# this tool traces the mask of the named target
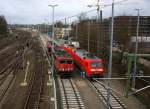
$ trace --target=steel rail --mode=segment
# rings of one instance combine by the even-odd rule
[[[98,88],[98,87],[95,86],[93,82],[90,82],[92,85],[96,90],[102,97],[105,101],[106,103],[107,101],[107,100],[104,96],[100,91]],[[110,104],[110,108],[113,109],[111,105]]]
[[[0,76],[0,81],[3,81],[1,82],[0,82],[0,86],[1,86],[7,77],[16,67],[16,66],[20,66],[20,65],[22,62],[21,57],[17,59],[15,59],[5,68],[0,72],[1,78]],[[9,70],[9,71],[8,72],[8,70]]]
[[[78,97],[75,90],[75,87],[74,87],[71,79],[69,79],[70,82],[74,92],[76,99],[78,103],[79,109],[83,109],[81,107],[81,105],[79,101]]]
[[[42,46],[43,50],[46,55],[48,62],[49,67],[51,67],[51,60],[49,54],[44,46],[44,44],[43,44],[41,36],[39,38],[41,46]],[[57,109],[57,97],[56,84],[55,78],[52,78],[53,85],[54,89],[53,92],[54,90],[54,95],[55,103],[54,101],[55,109]],[[49,77],[50,79],[50,76]]]
[[[62,79],[60,79],[62,84],[63,90],[65,97],[66,101],[67,109],[69,109],[69,104],[68,103],[67,96],[64,84]]]
[[[8,90],[13,82],[12,81],[13,81],[15,77],[12,77],[11,81],[9,83],[7,88],[5,90],[0,99],[0,105],[2,101]],[[15,66],[12,66],[12,70],[9,72],[15,74],[19,71],[19,68],[21,65],[18,61]],[[7,74],[7,76],[8,76],[8,75]],[[6,81],[6,78],[5,79]],[[3,82],[4,82],[4,81],[3,80]],[[2,86],[2,83],[1,84]]]
[[[107,89],[105,85],[98,82],[98,80],[94,82],[90,81],[89,80],[90,83],[96,90],[101,96],[104,100],[105,102],[103,103],[106,105],[105,103],[107,103],[107,98],[105,98],[105,97],[101,91],[99,90],[98,86],[97,86],[93,83],[97,83],[97,84],[102,86],[105,91],[107,92]],[[114,98],[118,104],[123,108],[121,109],[126,109],[126,108],[119,99],[120,98],[117,98],[111,91],[110,95],[113,97],[112,100]],[[111,109],[115,109],[111,104],[110,102],[110,105],[109,105]]]
[[[82,100],[81,100],[77,90],[73,83],[73,81],[69,78],[65,79],[59,78],[59,85],[61,92],[62,106],[65,106],[63,107],[67,109],[74,108],[79,109],[83,109],[85,108],[83,104]]]
[[[1,86],[10,74],[10,73],[14,72],[14,69],[16,66],[13,66],[13,65],[9,67],[10,68],[6,70],[10,70],[8,72],[3,74],[3,75],[0,79],[0,86]],[[21,64],[17,63],[17,66],[19,65]]]
[[[10,63],[10,60],[8,60],[5,62],[10,64],[7,64],[5,68],[4,68],[0,71],[0,75],[2,75],[8,68],[9,70],[10,65],[11,66],[18,61],[14,56],[15,59],[12,59]],[[21,55],[17,56],[20,58],[21,58]],[[3,64],[4,64],[4,63],[3,62]]]
[[[36,48],[37,49],[36,52],[37,53],[36,56],[38,59],[37,61],[38,61],[35,66],[36,66],[35,70],[36,70],[34,74],[33,75],[33,80],[29,85],[28,94],[25,102],[24,109],[37,108],[39,108],[41,92],[43,81],[43,74],[44,62],[43,64],[44,59],[41,55],[40,53],[42,52],[40,50]],[[42,60],[38,60],[40,59],[42,58]]]

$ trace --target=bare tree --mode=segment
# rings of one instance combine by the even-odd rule
[[[129,27],[128,22],[120,22],[117,24],[116,22],[115,26],[116,30],[115,28],[115,38],[117,42],[120,46],[122,51],[129,51],[131,47],[130,45],[131,43],[131,35],[129,31]]]

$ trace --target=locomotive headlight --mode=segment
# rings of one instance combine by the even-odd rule
[[[103,69],[101,69],[103,68],[99,69],[96,71],[101,71],[102,73]]]
[[[91,69],[91,71],[97,71],[95,69]]]
[[[99,69],[91,69],[91,71],[98,71],[102,72],[104,70],[101,68]]]

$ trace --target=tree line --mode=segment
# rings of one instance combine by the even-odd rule
[[[8,32],[7,23],[7,22],[4,16],[1,15],[0,18],[0,38],[5,36],[5,34],[6,36]]]

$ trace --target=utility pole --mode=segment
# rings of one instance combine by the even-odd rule
[[[100,5],[101,7],[100,2],[99,0],[97,2],[97,11],[98,15],[100,18],[100,24],[102,21],[102,9],[99,8],[101,8]]]
[[[44,19],[45,30],[44,28],[45,32],[44,30],[45,34],[47,34],[47,30],[46,19]]]
[[[39,24],[37,25],[38,27],[37,26],[38,29],[38,33],[40,30]]]
[[[88,7],[97,7],[97,13],[99,17],[100,13],[99,14],[100,10],[101,6],[100,8],[101,4],[100,6],[100,0],[97,0],[97,4],[95,5],[88,5]],[[102,10],[101,9],[101,11],[102,11]]]
[[[111,78],[112,72],[112,50],[113,40],[114,26],[114,0],[112,2],[112,12],[111,23],[111,27],[110,40],[110,47],[109,56],[109,60],[108,73],[108,78]],[[111,95],[110,82],[108,79],[108,86],[107,99],[107,109],[110,109],[110,101],[111,103],[110,98],[111,96],[109,95]]]
[[[76,20],[76,42],[77,41],[78,29],[78,25],[77,24],[78,24]]]
[[[48,5],[48,6],[52,7],[52,39],[54,39],[54,10],[56,6],[59,6],[57,5]]]
[[[101,9],[102,5],[100,5],[100,0],[97,0],[97,4],[95,5],[88,5],[88,7],[97,7],[97,14],[100,18],[100,22],[102,22],[102,10]]]
[[[101,4],[100,6],[100,0],[97,0],[97,4],[95,5],[88,5],[88,7],[97,7],[97,14],[98,16],[102,16],[103,15],[99,15],[102,14],[102,10],[100,10],[101,6],[100,8]],[[100,11],[101,11],[101,12],[100,13]]]
[[[55,26],[57,29],[57,25],[58,21],[56,19],[56,26]]]
[[[137,15],[137,23],[136,36],[135,48],[134,61],[134,65],[133,74],[132,87],[133,91],[135,88],[136,83],[135,82],[136,78],[135,78],[137,70],[137,63],[136,65],[137,61],[137,56],[136,55],[138,52],[138,42],[139,30],[139,26],[140,14],[140,10],[143,10],[141,9],[134,9],[136,10],[138,14]]]
[[[102,19],[102,13],[101,6],[103,5],[100,5],[100,0],[97,0],[97,4],[95,5],[88,5],[88,7],[97,7],[97,14],[99,18],[100,23],[101,25]],[[100,37],[101,34],[98,34],[97,43],[97,54],[99,51],[99,45],[100,39],[101,35]],[[100,25],[99,24],[99,26],[100,26]]]
[[[95,5],[88,5],[88,7],[97,7],[97,14],[100,18],[100,23],[102,20],[102,13],[101,6],[103,5],[100,5],[100,0],[97,0],[97,4]]]
[[[88,53],[90,50],[90,19],[88,22]]]
[[[69,36],[67,36],[66,31],[66,26],[67,28],[66,23],[66,17],[65,20],[65,25],[64,36],[67,37],[68,45],[69,43]]]

